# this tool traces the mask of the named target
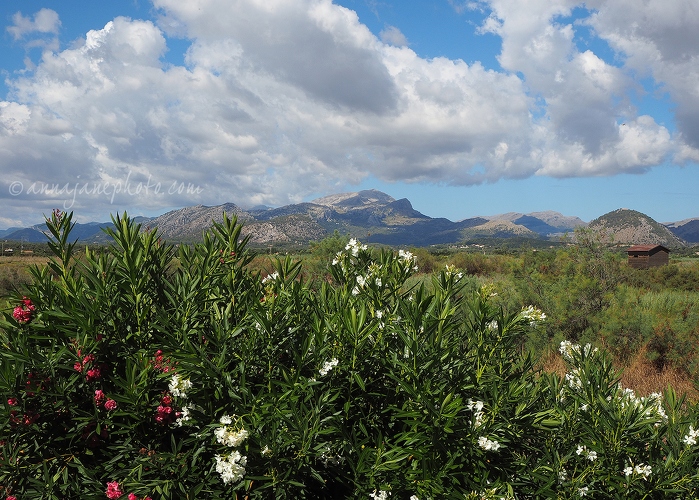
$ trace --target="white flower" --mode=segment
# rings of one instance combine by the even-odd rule
[[[405,250],[399,250],[398,255],[400,260],[403,261],[411,262],[415,259],[414,255],[410,252]]]
[[[457,281],[461,279],[463,277],[463,273],[461,272],[457,272],[456,266],[447,264],[445,267],[445,273],[447,277],[454,276],[457,280]]]
[[[383,315],[383,312],[380,310],[375,311],[375,314],[374,314],[377,319],[381,319]]]
[[[262,279],[262,284],[266,283],[270,281],[275,281],[279,278],[279,274],[277,272],[273,272],[273,273],[266,276]]]
[[[580,377],[579,378],[579,373],[578,369],[574,369],[571,373],[565,373],[565,380],[568,384],[570,388],[575,389],[582,389],[582,381]]]
[[[175,422],[175,426],[181,427],[184,423],[189,421],[191,418],[188,411],[194,407],[190,405],[187,406],[184,406],[181,410],[180,415]]]
[[[270,456],[272,455],[272,451],[269,447],[268,445],[265,445],[261,451],[261,455],[264,456]]]
[[[566,470],[565,469],[561,469],[559,472],[558,476],[559,484],[561,484],[568,480],[568,474]]]
[[[391,492],[380,490],[377,492],[375,489],[374,492],[369,494],[369,496],[375,500],[387,500],[388,496],[391,495]]]
[[[573,354],[578,347],[569,341],[565,340],[560,343],[559,351],[566,361],[573,362]]]
[[[408,499],[411,500],[419,500],[419,496],[418,498],[417,495],[413,495]]]
[[[578,445],[576,452],[577,455],[583,456],[589,460],[594,462],[597,458],[597,452],[593,450],[589,450],[583,445]]]
[[[355,238],[351,238],[345,248],[345,250],[349,250],[350,251],[352,255],[356,257],[358,254],[359,250],[366,250],[368,246],[359,244],[357,240]]]
[[[642,463],[635,466],[627,466],[623,471],[624,475],[628,477],[634,474],[638,475],[643,477],[640,477],[645,480],[652,474],[652,466],[648,465]]]
[[[486,326],[488,330],[495,331],[498,329],[498,324],[497,320],[491,320]]]
[[[523,307],[521,313],[520,313],[523,318],[530,321],[530,326],[534,327],[537,323],[546,319],[546,315],[539,309],[531,305],[527,307]]]
[[[377,287],[381,287],[382,286],[382,282],[381,278],[376,278],[375,281],[375,283]]]
[[[338,365],[339,361],[338,362],[337,358],[333,358],[332,360],[324,362],[323,366],[319,371],[319,375],[324,376],[328,374],[334,367]]]
[[[578,495],[581,497],[586,497],[589,490],[589,488],[587,487],[580,487],[582,488],[578,488]]]
[[[180,397],[186,400],[187,396],[186,391],[192,387],[192,383],[187,379],[182,379],[178,374],[173,374],[173,375],[169,384],[169,391],[172,395],[176,397]]]
[[[226,457],[219,455],[215,455],[216,465],[216,471],[220,474],[224,484],[228,484],[230,482],[238,482],[243,479],[245,472],[245,466],[247,462],[246,457],[241,455],[238,451],[235,451]]]
[[[352,290],[351,294],[355,296],[358,295],[360,292],[359,288],[355,286]]]
[[[357,284],[358,282],[359,287],[364,287],[366,282],[366,279],[362,276],[357,276],[356,278]]]
[[[485,404],[481,401],[473,401],[469,399],[466,407],[474,412],[473,417],[472,421],[475,428],[481,425],[483,421],[483,414],[482,410]]]
[[[234,422],[235,415],[222,415],[219,421],[222,425],[222,427],[218,427],[213,431],[218,443],[222,444],[229,447],[234,447],[240,445],[249,435],[248,431],[244,429],[240,429],[240,430],[228,427]]]
[[[218,443],[230,447],[234,447],[238,446],[247,438],[249,434],[247,430],[243,429],[237,430],[231,430],[227,427],[219,427],[214,430],[214,434],[216,438]]]
[[[644,476],[644,479],[650,476],[652,472],[652,467],[649,465],[645,465],[641,463],[641,464],[638,465],[634,467],[634,472],[635,472],[640,475]]]
[[[483,436],[478,438],[478,443],[481,448],[487,451],[497,451],[501,446],[498,441],[490,440]]]
[[[693,446],[697,444],[697,437],[699,437],[699,430],[696,430],[690,425],[688,434],[683,438],[683,442],[687,445],[689,446]]]

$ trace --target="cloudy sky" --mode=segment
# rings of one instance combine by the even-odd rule
[[[38,223],[54,207],[74,210],[79,221],[108,220],[109,214],[126,210],[135,215],[153,215],[191,204],[284,205],[338,192],[377,188],[396,198],[408,197],[422,213],[454,219],[501,213],[554,210],[588,220],[620,207],[637,209],[664,223],[699,216],[699,4],[694,0],[593,0],[583,3],[572,0],[228,0],[25,0],[0,3],[0,73],[0,228]]]

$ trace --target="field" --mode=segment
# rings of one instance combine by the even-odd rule
[[[593,242],[547,251],[526,249],[499,254],[372,248],[338,234],[312,245],[307,255],[257,256],[249,252],[234,220],[215,226],[201,244],[173,248],[128,220],[118,221],[111,246],[79,253],[69,241],[71,215],[53,214],[51,221],[53,259],[30,269],[26,288],[10,295],[1,328],[0,486],[6,498],[174,499],[189,498],[402,498],[695,498],[699,489],[699,447],[695,399],[698,266],[691,260],[644,272],[627,269],[621,256]],[[24,261],[7,262],[7,273],[24,283]]]

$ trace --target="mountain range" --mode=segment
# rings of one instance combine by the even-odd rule
[[[357,192],[334,194],[303,203],[274,208],[261,206],[246,210],[232,203],[210,207],[201,205],[187,207],[152,218],[139,217],[137,221],[147,228],[157,228],[164,240],[185,242],[198,240],[213,220],[221,222],[224,212],[244,223],[243,234],[250,236],[251,243],[257,246],[294,244],[303,245],[337,231],[358,238],[364,242],[391,245],[427,246],[437,244],[463,244],[483,238],[524,238],[532,240],[553,240],[582,227],[605,232],[618,244],[661,244],[670,248],[699,243],[699,218],[664,224],[660,224],[644,214],[632,210],[620,209],[592,221],[589,225],[579,218],[550,211],[525,214],[513,212],[499,215],[474,217],[454,222],[444,218],[432,218],[414,209],[408,199],[396,199],[378,190],[366,190]],[[40,224],[29,228],[12,228],[0,231],[0,239],[34,242],[46,241],[45,224]],[[73,236],[85,242],[105,242],[107,238],[102,229],[112,224],[92,222],[85,224],[76,223]]]

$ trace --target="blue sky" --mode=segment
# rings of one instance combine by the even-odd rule
[[[33,224],[54,207],[73,210],[80,221],[105,220],[114,212],[151,215],[194,204],[282,205],[340,192],[374,188],[411,201],[416,209],[428,215],[456,220],[481,215],[552,210],[589,220],[621,207],[639,210],[664,223],[699,216],[699,11],[692,0],[674,1],[593,0],[583,3],[570,0],[265,0],[116,0],[105,3],[70,0],[28,0],[0,3],[0,173],[0,228]]]

